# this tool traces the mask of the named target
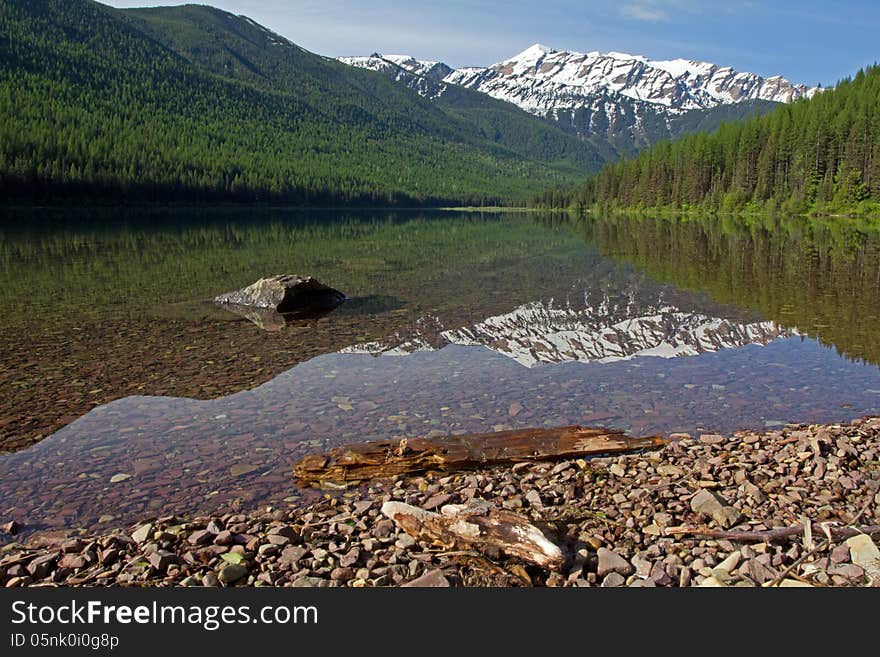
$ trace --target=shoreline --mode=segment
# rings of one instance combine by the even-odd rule
[[[703,217],[726,217],[746,219],[798,218],[812,220],[843,219],[864,221],[872,225],[880,221],[880,211],[863,212],[856,210],[847,211],[843,210],[828,212],[813,210],[802,212],[796,212],[779,209],[775,210],[723,210],[707,208],[693,208],[685,209],[662,206],[620,206],[599,204],[591,206],[572,206],[552,208],[535,208],[547,212],[563,212],[578,216],[593,214],[632,216],[640,217],[685,219]]]
[[[541,462],[385,480],[340,492],[300,508],[196,518],[159,517],[100,535],[81,535],[75,531],[32,536],[0,548],[0,586],[31,586],[579,586],[853,586],[880,585],[880,558],[871,557],[880,541],[880,529],[852,539],[837,534],[847,525],[872,526],[880,525],[880,416],[831,425],[788,425],[783,429],[689,436],[681,435],[661,449],[584,461]],[[394,500],[437,512],[445,505],[481,500],[491,508],[516,513],[541,530],[565,555],[565,564],[555,572],[491,549],[440,547],[410,536],[381,512],[382,503]],[[794,528],[788,535],[761,539],[768,530]],[[839,528],[829,541],[823,528]],[[812,532],[803,532],[803,518],[809,519]]]

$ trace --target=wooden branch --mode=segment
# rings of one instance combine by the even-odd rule
[[[551,570],[560,570],[565,563],[565,558],[561,550],[523,516],[486,505],[446,505],[439,514],[400,502],[393,501],[383,504],[381,512],[414,538],[442,546],[445,550],[474,548],[482,552],[496,550]]]
[[[725,531],[699,528],[679,527],[670,527],[665,530],[666,535],[682,536],[687,535],[703,538],[720,539],[743,542],[772,542],[795,538],[802,535],[804,530],[802,524],[790,527],[779,528],[762,531]],[[827,528],[833,538],[846,538],[860,534],[873,535],[880,535],[880,525],[874,525],[857,527],[828,525],[821,523],[813,523],[813,531],[821,531],[823,527]]]
[[[826,538],[822,543],[803,554],[782,573],[766,586],[771,587],[779,586],[788,574],[793,572],[801,563],[814,554],[830,546],[834,537],[833,533],[826,525],[822,525],[826,532]],[[862,517],[868,510],[873,502],[874,495],[880,487],[880,481],[873,487],[864,504],[860,510],[845,529],[852,528],[854,524],[860,521]],[[858,531],[855,533],[864,533]]]
[[[600,454],[626,452],[662,446],[668,442],[660,437],[632,438],[620,431],[576,426],[567,426],[553,429],[534,428],[482,434],[453,435],[437,439],[411,438],[397,442],[383,441],[369,442],[335,448],[322,455],[307,455],[294,465],[294,476],[301,485],[318,487],[323,483],[359,482],[375,478],[424,472],[428,470],[453,471],[484,466],[529,461],[555,460]]]

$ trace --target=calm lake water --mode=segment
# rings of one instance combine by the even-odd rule
[[[719,219],[659,220],[440,212],[354,213],[240,209],[156,210],[107,208],[70,210],[6,209],[0,217],[0,445],[11,452],[0,456],[0,519],[16,519],[30,529],[121,527],[148,515],[200,513],[292,503],[303,493],[292,486],[292,464],[306,453],[353,441],[578,423],[622,428],[636,435],[715,432],[782,426],[786,423],[843,421],[880,411],[880,233],[850,220],[769,219],[745,223]],[[273,317],[261,326],[213,306],[210,297],[272,273],[309,273],[347,293],[347,303],[323,317],[292,322]]]

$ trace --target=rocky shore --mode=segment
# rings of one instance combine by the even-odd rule
[[[866,418],[840,425],[790,425],[779,430],[698,436],[675,435],[672,443],[658,450],[613,457],[550,463],[522,463],[510,467],[386,480],[356,489],[332,492],[306,507],[199,518],[161,517],[99,536],[68,532],[65,536],[35,534],[0,548],[0,586],[595,586],[666,587],[689,586],[880,586],[880,422],[880,418]],[[520,513],[564,553],[566,564],[556,572],[505,555],[502,551],[436,546],[411,536],[382,513],[383,503],[394,500],[430,510],[481,499],[494,508]],[[2,530],[12,534],[19,529],[8,523]],[[867,533],[843,529],[858,526]]]

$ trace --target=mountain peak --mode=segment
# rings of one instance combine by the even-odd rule
[[[527,111],[544,115],[550,112],[577,110],[598,94],[616,94],[675,114],[696,109],[707,110],[722,105],[757,100],[787,103],[802,96],[811,96],[815,90],[779,77],[768,78],[752,73],[740,72],[710,63],[685,59],[651,60],[644,56],[612,51],[604,54],[597,52],[584,53],[554,50],[540,44],[534,44],[524,51],[481,72],[471,69],[450,75],[447,81],[478,89],[496,97],[514,102]]]
[[[514,62],[515,61],[522,62],[539,60],[547,55],[556,53],[556,50],[539,43],[535,43],[526,49],[506,61]]]

